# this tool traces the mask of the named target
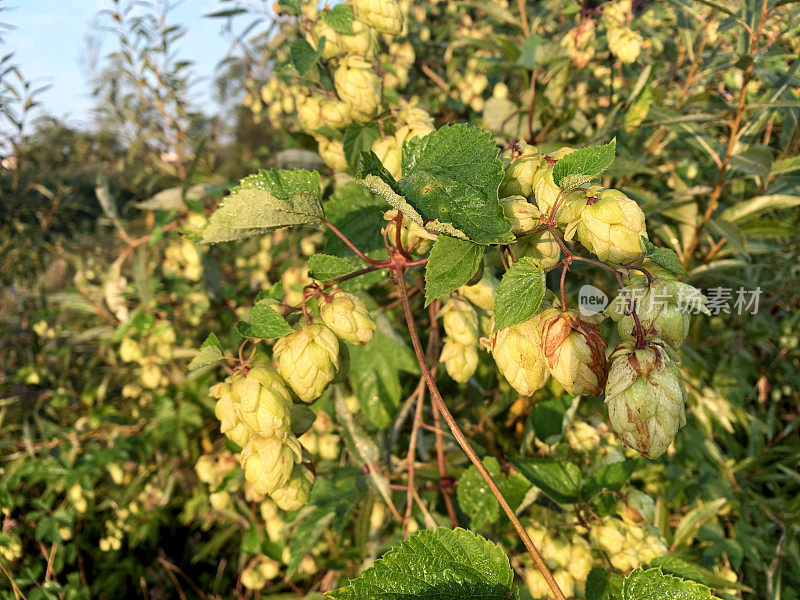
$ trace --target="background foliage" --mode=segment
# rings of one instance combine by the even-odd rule
[[[210,332],[227,348],[238,348],[259,292],[294,306],[308,277],[305,259],[318,251],[352,260],[338,238],[309,229],[280,230],[258,238],[206,247],[193,237],[231,184],[261,167],[317,168],[322,175],[326,215],[374,258],[386,250],[375,235],[388,205],[325,165],[321,142],[297,127],[295,99],[306,87],[328,87],[326,60],[304,54],[308,22],[320,18],[315,5],[281,0],[277,17],[267,6],[232,0],[215,16],[239,42],[219,67],[219,95],[243,102],[223,115],[203,115],[191,102],[191,64],[178,54],[181,25],[169,25],[169,6],[138,8],[120,1],[105,16],[119,43],[96,77],[98,129],[83,132],[46,116],[30,121],[38,93],[4,47],[0,64],[0,112],[4,158],[0,174],[0,509],[0,591],[12,598],[313,597],[338,587],[337,597],[366,597],[345,584],[403,539],[403,528],[390,513],[405,495],[405,464],[418,371],[386,280],[359,278],[379,328],[374,343],[351,351],[350,379],[314,404],[318,422],[300,441],[317,453],[317,483],[308,506],[287,515],[249,495],[219,429],[208,390],[236,359],[188,373],[187,365]],[[634,462],[609,432],[602,401],[573,398],[552,385],[537,394],[535,405],[520,403],[484,357],[466,385],[439,376],[446,400],[528,527],[548,530],[539,540],[552,568],[567,571],[563,553],[605,522],[622,521],[642,491],[654,499],[651,519],[669,556],[643,552],[642,565],[706,584],[720,597],[791,599],[800,591],[798,394],[800,142],[800,27],[793,2],[752,0],[635,2],[624,24],[641,46],[632,62],[612,53],[602,2],[527,2],[527,22],[513,3],[401,2],[407,21],[401,37],[380,39],[384,102],[391,107],[410,99],[443,124],[465,122],[482,126],[508,145],[523,138],[545,151],[616,141],[617,157],[602,182],[637,199],[647,215],[652,240],[677,252],[696,288],[762,289],[758,314],[721,313],[696,319],[681,364],[690,391],[688,423],[665,458]],[[493,579],[457,582],[532,597],[531,566],[483,482],[448,437],[448,477],[459,484],[450,496],[457,522],[499,545],[511,561]],[[422,430],[415,459],[422,492],[412,515],[411,530],[449,524],[430,432]],[[593,546],[593,598],[632,597],[654,572],[636,572],[618,592],[619,577],[640,564],[610,560]],[[348,166],[381,135],[380,124],[343,132],[342,149]],[[584,281],[608,288],[613,282],[576,266]],[[258,571],[270,575],[259,593],[244,584]],[[456,540],[466,548],[483,543],[465,531]],[[403,560],[404,544],[374,568]],[[413,296],[423,327],[428,319],[420,294]],[[576,598],[590,584],[572,579]],[[619,472],[597,470],[612,464],[627,465]]]

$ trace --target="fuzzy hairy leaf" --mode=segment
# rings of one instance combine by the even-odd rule
[[[545,284],[544,273],[535,260],[529,257],[523,257],[514,264],[503,276],[498,288],[495,305],[495,318],[494,331],[515,325],[527,320],[539,310],[544,294]]]
[[[200,347],[197,355],[193,358],[188,367],[190,371],[212,364],[223,358],[223,351],[217,336],[212,332],[206,339]]]
[[[327,596],[335,600],[441,600],[447,598],[480,598],[484,600],[506,600],[517,597],[513,584],[513,572],[503,551],[493,543],[464,529],[438,529],[421,531],[388,552],[371,567],[344,587],[327,592]]]
[[[478,270],[485,248],[471,242],[444,235],[440,235],[435,242],[429,255],[425,277],[425,305],[428,306],[433,300],[450,293],[467,283]]]
[[[643,236],[641,238],[644,245],[647,257],[654,262],[671,272],[677,275],[686,275],[686,271],[676,253],[672,249],[658,247]]]
[[[276,312],[273,308],[266,304],[256,304],[251,311],[251,322],[238,321],[236,327],[237,332],[244,337],[260,339],[275,339],[291,333],[292,329],[282,316]]]
[[[566,189],[581,185],[589,181],[603,172],[611,165],[615,157],[616,141],[612,141],[606,145],[579,149],[558,160],[553,170],[553,180],[561,189]]]
[[[513,241],[510,224],[504,215],[498,197],[498,187],[503,178],[502,163],[499,159],[497,147],[489,134],[480,128],[459,124],[445,126],[414,143],[411,154],[404,153],[404,177],[397,183],[398,191],[422,216],[426,221],[433,220],[451,224],[465,234],[471,241],[481,244],[503,243]]]
[[[662,572],[659,567],[644,570],[640,568],[633,571],[625,578],[623,585],[622,600],[706,600],[715,598],[708,587],[693,581],[684,580]]]
[[[322,281],[332,280],[347,274],[355,270],[353,266],[349,261],[339,257],[326,254],[316,254],[309,257],[308,266],[312,278]]]
[[[301,170],[262,170],[257,174],[249,176],[233,189],[230,195],[223,200],[220,206],[211,216],[202,238],[203,243],[213,243],[236,240],[262,234],[282,227],[320,222],[324,215],[320,201],[320,178],[317,172]]]

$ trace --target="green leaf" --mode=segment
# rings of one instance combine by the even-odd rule
[[[736,582],[732,582],[719,575],[705,568],[687,562],[675,556],[668,555],[655,558],[650,563],[649,567],[660,567],[663,573],[670,574],[685,579],[689,579],[710,587],[718,589],[734,589],[751,590],[748,587]]]
[[[474,465],[470,465],[465,471],[459,480],[459,484],[456,489],[459,506],[470,518],[470,526],[475,529],[479,529],[497,521],[502,513],[499,504],[481,475]],[[502,471],[500,463],[495,457],[490,456],[481,460],[513,510],[518,506],[531,486],[524,477],[518,474],[508,476]]]
[[[440,235],[435,242],[431,250],[426,267],[425,305],[427,306],[434,300],[450,293],[467,283],[478,270],[485,248],[471,242],[444,235]]]
[[[721,510],[727,501],[724,497],[699,505],[686,514],[676,528],[673,538],[673,548],[678,548],[684,545],[689,546],[693,541],[701,525],[714,518]]]
[[[625,579],[623,585],[622,600],[707,600],[713,598],[711,591],[708,587],[692,581],[687,581],[662,572],[661,568],[652,568],[645,570],[638,568],[631,572]]]
[[[793,208],[800,205],[800,196],[783,195],[779,194],[775,195],[758,196],[738,203],[720,213],[719,218],[728,222],[735,223],[753,216],[759,215],[769,211]]]
[[[188,367],[190,371],[212,364],[223,358],[223,350],[217,337],[213,332],[206,339],[200,347],[197,355],[193,358]]]
[[[596,471],[588,478],[583,487],[582,493],[583,499],[587,501],[597,494],[604,490],[612,492],[619,492],[628,480],[638,464],[638,460],[626,460],[609,464],[602,467]]]
[[[537,61],[537,50],[540,45],[548,43],[548,39],[536,33],[532,33],[524,40],[520,50],[520,55],[516,62],[516,65],[532,70],[539,66],[541,61]]]
[[[365,151],[361,151],[358,156],[358,163],[354,175],[359,181],[364,180],[371,175],[379,178],[387,185],[391,188],[393,192],[397,193],[397,182],[389,171],[383,165],[381,161],[373,151],[369,150]]]
[[[380,130],[377,124],[373,122],[362,126],[356,123],[349,124],[345,130],[343,137],[343,145],[345,157],[349,166],[351,173],[356,173],[359,169],[359,163],[362,153],[370,150],[374,141],[380,137]],[[337,8],[346,8],[350,10],[346,5],[337,5]]]
[[[413,352],[402,338],[394,329],[383,311],[377,309],[370,312],[377,326],[373,339],[363,346],[348,345],[350,352],[350,380],[364,414],[377,429],[384,429],[390,424],[402,399],[403,392],[400,380],[400,371],[415,375],[419,373],[419,366]]]
[[[354,268],[350,262],[342,258],[325,254],[315,254],[310,257],[308,261],[308,267],[312,278],[322,281],[332,280],[352,272]]]
[[[505,217],[498,199],[498,188],[503,176],[502,163],[498,157],[498,148],[489,133],[479,128],[461,124],[445,126],[416,142],[417,150],[404,171],[404,177],[397,184],[397,191],[428,221],[438,221],[451,224],[466,235],[473,242],[483,244],[505,243],[513,240],[509,222]]]
[[[577,465],[567,461],[544,458],[521,458],[514,461],[514,465],[519,469],[522,474],[546,495],[556,502],[564,504],[574,504],[580,500],[581,471]]]
[[[236,325],[237,332],[244,337],[259,339],[272,339],[282,337],[292,332],[292,329],[283,317],[267,304],[256,304],[251,311],[251,321],[249,324],[243,321],[238,321]]]
[[[324,215],[320,202],[320,178],[317,172],[298,170],[263,170],[242,180],[222,202],[219,208],[213,213],[203,234],[203,243],[213,243],[236,240],[262,234],[282,227],[319,222]]]
[[[598,567],[593,567],[588,575],[585,586],[585,594],[586,600],[620,600],[622,592],[622,578],[615,574],[608,573],[604,568]]]
[[[302,38],[298,38],[293,41],[290,47],[290,59],[294,67],[301,76],[307,72],[317,63],[323,52],[326,40],[323,36],[319,41],[316,51],[307,40]]]
[[[503,276],[498,288],[495,305],[495,318],[494,331],[515,325],[525,321],[534,315],[539,309],[544,295],[545,283],[543,270],[538,266],[535,260],[529,257],[523,257],[514,264]]]
[[[517,596],[513,586],[514,575],[507,558],[499,547],[483,538],[463,529],[438,528],[419,532],[388,552],[371,567],[344,587],[327,592],[327,596],[336,600],[430,600],[455,599],[508,600]]]
[[[551,399],[537,404],[533,407],[528,417],[528,424],[532,428],[535,435],[539,440],[547,444],[555,443],[561,436],[563,432],[563,422],[565,414],[572,404],[573,398],[566,394],[559,397]]]
[[[573,188],[589,181],[604,172],[612,163],[615,157],[616,141],[612,141],[605,145],[579,149],[565,156],[557,161],[553,170],[554,183],[563,189]]]
[[[657,247],[645,237],[641,236],[642,242],[645,248],[646,256],[659,265],[676,275],[686,275],[686,272],[677,255],[672,249]]]
[[[351,35],[354,33],[353,26],[354,15],[350,6],[343,4],[335,5],[332,9],[322,11],[320,15],[321,19],[339,34]]]

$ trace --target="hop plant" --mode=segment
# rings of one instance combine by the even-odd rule
[[[278,362],[280,374],[302,401],[310,402],[319,397],[340,369],[339,344],[335,334],[328,326],[320,323],[312,323],[303,326],[300,330],[290,334],[278,340],[273,349],[274,355]]]
[[[688,335],[692,309],[710,315],[707,305],[708,299],[696,288],[680,281],[665,273],[647,284],[645,277],[636,277],[626,288],[627,294],[620,294],[609,305],[606,310],[606,315],[616,322],[621,340],[630,339],[634,336],[635,323],[632,315],[628,313],[628,299],[633,303],[644,331],[657,337],[676,350],[685,340]]]
[[[345,156],[343,143],[341,140],[329,138],[324,136],[319,135],[314,137],[318,144],[318,152],[328,167],[334,171],[343,172],[348,172],[348,164]]]
[[[445,338],[444,343],[440,357],[440,362],[444,364],[448,374],[454,381],[461,383],[466,382],[476,371],[478,364],[478,350],[476,345],[465,345],[449,338]]]
[[[522,234],[530,231],[540,224],[540,212],[536,206],[527,201],[525,197],[521,195],[515,195],[500,199],[500,202],[506,217],[511,222],[512,233],[517,234]]]
[[[620,343],[609,357],[610,366],[606,388],[606,401],[612,426],[624,443],[646,457],[654,459],[664,454],[674,439],[678,429],[686,423],[684,403],[687,395],[680,372],[668,353],[663,342],[651,341],[642,349],[637,349],[634,341]]]
[[[252,436],[250,440],[245,446],[241,455],[241,463],[244,470],[246,480],[253,488],[258,495],[265,495],[272,494],[275,490],[285,485],[290,479],[295,464],[299,464],[302,457],[301,445],[295,436],[291,434],[283,441],[273,437],[265,437],[257,434]]]
[[[316,93],[303,98],[299,104],[297,115],[301,127],[305,132],[312,133],[325,127],[332,129],[344,129],[351,121],[350,110],[346,103],[337,99],[331,99],[321,94]]]
[[[499,370],[513,388],[520,394],[524,396],[530,396],[547,382],[549,375],[542,351],[541,320],[537,315],[519,324],[498,330],[489,337],[485,344],[492,354]]]
[[[291,434],[291,424],[293,405],[290,393],[287,389],[283,380],[277,372],[265,363],[260,363],[250,368],[236,373],[231,380],[231,395],[236,399],[233,403],[242,423],[261,436],[284,439]]]
[[[478,329],[479,322],[477,313],[470,303],[463,298],[455,297],[451,297],[445,303],[442,309],[442,319],[444,329],[449,339],[463,346],[476,346],[479,340]]]
[[[519,143],[502,153],[501,158],[509,162],[505,169],[504,178],[500,186],[499,193],[501,197],[518,196],[528,198],[533,194],[534,177],[538,170],[546,164],[544,157],[537,151],[536,147],[523,142]]]
[[[497,279],[486,269],[482,275],[480,280],[472,284],[468,284],[459,288],[458,292],[472,304],[477,307],[485,311],[489,312],[493,311],[498,287]]]
[[[355,54],[349,54],[342,59],[334,74],[334,82],[337,94],[350,108],[351,117],[357,122],[364,122],[374,117],[378,110],[381,98],[381,89],[380,82],[370,63],[360,56]]]
[[[641,209],[636,202],[617,190],[604,189],[594,186],[587,191],[588,202],[581,213],[577,231],[578,238],[582,245],[604,262],[614,265],[635,261],[643,256],[642,236],[647,237],[645,217]]]
[[[232,386],[230,380],[211,386],[209,391],[210,395],[218,400],[215,406],[215,414],[220,423],[220,428],[221,432],[234,442],[242,447],[246,445],[252,435],[252,429],[244,424],[241,419],[237,410],[238,398],[232,394]]]
[[[547,270],[557,265],[561,258],[561,248],[554,235],[550,230],[543,230],[538,232],[519,238],[517,243],[511,247],[512,254],[516,261],[524,257],[528,257],[534,260],[540,269]]]
[[[403,215],[400,231],[400,242],[405,250],[411,254],[420,256],[426,254],[431,248],[436,237],[421,226],[410,220],[407,216]],[[385,235],[390,245],[395,245],[397,240],[396,225],[397,210],[391,210],[384,213],[384,220],[390,221],[385,228]]]
[[[402,31],[403,25],[403,14],[398,3],[394,0],[353,0],[352,4],[353,12],[356,18],[364,23],[385,34],[392,35],[397,35]]]
[[[562,311],[552,307],[541,314],[543,349],[546,366],[555,379],[571,394],[578,395],[587,394],[593,396],[601,395],[606,383],[607,368],[605,354],[607,343],[597,325],[583,321],[576,311]]]
[[[315,478],[314,473],[304,464],[295,464],[288,480],[285,484],[274,490],[271,494],[271,498],[281,510],[290,511],[299,509],[308,502]]]
[[[328,296],[323,296],[320,302],[320,315],[323,323],[341,339],[351,343],[362,345],[370,341],[373,337],[376,326],[362,300],[353,294],[338,290]]]
[[[268,580],[276,578],[280,573],[280,566],[278,562],[263,555],[257,555],[242,572],[240,577],[242,585],[249,590],[262,590],[266,585]]]
[[[341,34],[337,32],[321,18],[316,22],[307,36],[307,40],[315,49],[319,47],[319,40],[325,36],[325,45],[321,56],[327,60],[343,56],[347,54],[358,55],[369,61],[373,60],[377,54],[379,45],[374,29],[359,21],[353,21],[352,26],[353,34]]]

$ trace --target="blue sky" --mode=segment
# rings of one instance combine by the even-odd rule
[[[91,83],[86,79],[82,61],[87,49],[87,36],[99,33],[93,22],[98,12],[111,4],[109,0],[7,0],[1,4],[10,10],[0,13],[0,21],[12,24],[16,29],[8,32],[1,52],[15,52],[15,62],[19,64],[24,75],[40,84],[49,83],[53,86],[41,97],[45,112],[59,117],[65,117],[74,125],[90,125],[92,101],[90,94]],[[212,77],[216,63],[227,54],[229,43],[220,33],[222,21],[202,17],[206,14],[225,6],[218,0],[186,0],[172,14],[171,22],[179,22],[189,30],[179,44],[180,56],[195,61],[194,76],[200,79],[194,90],[197,100],[201,105],[211,107]],[[110,34],[103,34],[100,55],[115,49]]]

